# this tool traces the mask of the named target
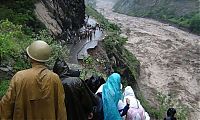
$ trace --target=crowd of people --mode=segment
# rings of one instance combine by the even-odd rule
[[[96,32],[96,30],[103,31],[103,30],[102,26],[98,23],[94,22],[96,23],[89,23],[89,16],[87,16],[85,20],[84,26],[79,30],[78,34],[78,38],[79,40],[84,39],[92,40],[92,37],[95,36]]]
[[[79,40],[83,39],[87,39],[92,40],[92,36],[95,36],[96,32],[96,30],[101,30],[102,31],[103,30],[99,24],[97,23],[93,24],[95,25],[91,25],[87,23],[86,24],[86,25],[81,28],[79,32],[78,38]]]
[[[17,72],[12,79],[9,87],[7,92],[1,100],[0,103],[0,119],[5,120],[25,120],[23,119],[32,120],[40,120],[44,119],[53,120],[117,120],[150,120],[149,114],[145,110],[142,106],[139,101],[136,97],[133,90],[130,86],[125,87],[124,93],[122,91],[121,76],[117,73],[112,73],[105,82],[101,77],[96,79],[92,76],[91,79],[84,81],[77,77],[69,77],[69,74],[65,71],[68,71],[65,63],[61,62],[60,61],[61,67],[56,66],[53,72],[49,70],[45,67],[44,63],[48,61],[51,53],[51,48],[46,42],[42,41],[34,41],[31,45],[27,47],[26,51],[30,61],[32,65],[32,68],[25,70]],[[175,108],[170,108],[167,112],[167,117],[163,120],[177,120],[174,116],[176,112]]]

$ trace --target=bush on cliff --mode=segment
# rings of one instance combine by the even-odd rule
[[[6,0],[8,1],[2,0],[4,1],[0,1],[0,20],[5,20],[7,19],[13,23],[18,25],[22,25],[22,30],[27,34],[32,34],[32,32],[38,32],[43,29],[44,29],[44,25],[38,20],[37,19],[34,12],[34,7],[35,9],[34,2],[35,4],[36,0]]]
[[[0,21],[0,61],[2,66],[2,64],[10,66],[14,65],[13,67],[17,70],[21,69],[22,68],[26,68],[27,64],[25,63],[24,58],[25,57],[23,54],[26,46],[27,47],[29,45],[32,40],[30,36],[24,34],[24,33],[22,30],[22,26],[13,24],[13,23],[7,20],[4,21]]]

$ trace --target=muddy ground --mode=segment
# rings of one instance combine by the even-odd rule
[[[128,50],[134,54],[141,63],[140,78],[137,80],[141,91],[142,91],[146,99],[155,104],[155,97],[157,92],[161,92],[164,94],[174,96],[175,99],[177,99],[189,107],[190,114],[189,119],[192,120],[200,120],[200,56],[200,36],[199,36],[183,31],[168,24],[149,19],[134,17],[129,16],[112,12],[113,3],[108,0],[97,0],[97,10],[103,14],[106,18],[113,22],[118,24],[121,28],[124,36],[128,36],[128,41],[125,46]]]

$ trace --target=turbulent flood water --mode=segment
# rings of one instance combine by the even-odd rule
[[[181,30],[172,26],[154,20],[129,16],[112,12],[113,3],[108,0],[97,0],[97,10],[103,14],[106,18],[113,22],[118,24],[121,28],[124,35],[128,36],[128,41],[125,46],[128,50],[134,54],[141,63],[140,77],[138,81],[139,86],[145,97],[145,98],[154,103],[157,91],[167,95],[175,96],[174,98],[179,100],[185,104],[189,107],[190,115],[188,118],[191,120],[200,120],[200,36],[195,35]]]

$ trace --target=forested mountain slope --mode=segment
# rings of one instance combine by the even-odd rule
[[[171,21],[169,22],[175,23],[181,26],[186,27],[193,31],[200,31],[200,24],[199,26],[200,20],[199,10],[200,2],[197,0],[119,0],[117,4],[114,7],[115,11],[125,14],[133,16],[138,16],[155,18],[157,19]]]

